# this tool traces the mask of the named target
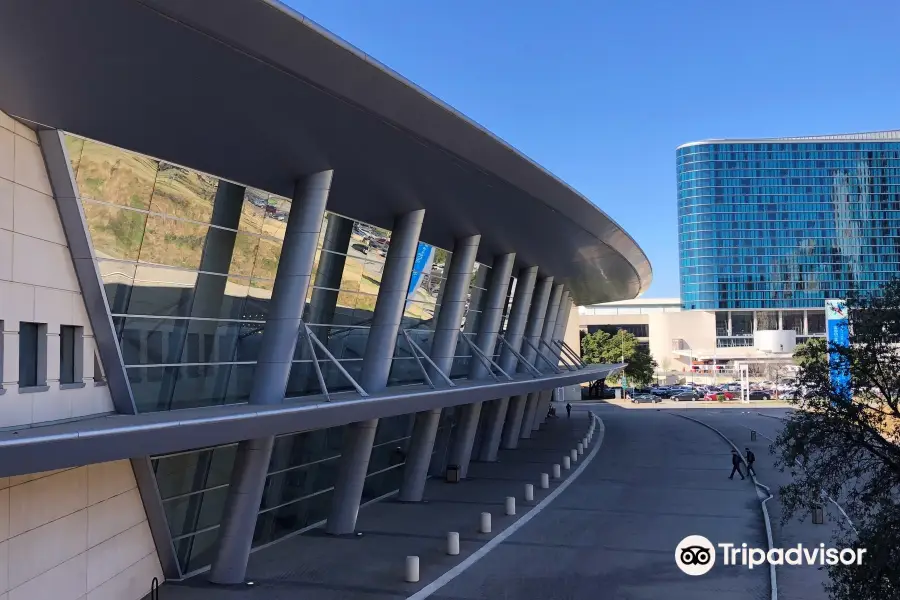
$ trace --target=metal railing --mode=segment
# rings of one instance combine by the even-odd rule
[[[363,397],[368,397],[368,394],[331,353],[325,345],[318,339],[305,322],[301,321],[301,327],[306,339],[312,361],[321,390],[327,401],[330,402],[331,398],[321,369],[315,349],[317,347],[322,351],[329,361],[333,363],[339,371],[356,390]]]
[[[549,365],[552,371],[558,374],[563,371],[542,353],[540,349],[536,346],[527,338],[523,337],[523,342],[527,343],[531,348],[535,351],[536,355]]]
[[[483,352],[484,351],[468,338],[469,335],[476,335],[473,333],[466,333],[461,331],[460,335],[462,338],[469,346],[473,352],[481,361],[493,379],[499,382],[499,378],[492,368],[494,368],[508,380],[512,382],[513,378],[507,373],[495,362]]]
[[[511,344],[507,341],[503,335],[498,334],[498,338],[503,345],[514,355],[517,360],[517,364],[523,365],[534,378],[541,378],[542,373],[525,359],[523,355],[514,349]]]
[[[456,387],[456,385],[443,370],[439,368],[422,348],[412,340],[407,329],[402,329],[401,331],[411,349],[413,354],[426,382],[433,389],[437,389],[427,372],[422,362],[423,358],[445,382],[450,387]]]

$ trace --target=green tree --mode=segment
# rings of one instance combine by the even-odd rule
[[[796,346],[793,356],[793,360],[796,365],[803,367],[819,362],[824,363],[827,359],[827,344],[825,339],[820,337],[815,337]]]
[[[585,335],[582,339],[582,359],[589,364],[611,364],[623,362],[627,363],[624,373],[629,382],[639,385],[646,385],[653,380],[657,364],[648,352],[641,347],[634,335],[623,330],[619,330],[613,335],[601,330],[594,333]],[[595,382],[592,386],[592,390],[598,387],[601,395],[603,384]],[[615,376],[608,383],[617,382],[619,376]]]
[[[853,523],[852,527],[839,517],[834,520],[840,527],[832,543],[836,547],[866,548],[867,553],[861,564],[829,566],[828,592],[832,600],[878,600],[900,597],[900,446],[898,442],[900,413],[900,281],[889,282],[877,297],[852,297],[847,300],[850,334],[849,345],[841,346],[820,341],[805,344],[797,353],[796,360],[800,366],[798,381],[802,394],[793,402],[798,410],[792,413],[772,447],[780,468],[789,471],[793,477],[792,483],[781,488],[780,495],[784,522],[795,516],[805,516],[827,496],[839,502]],[[832,363],[845,366],[853,387],[853,400],[848,400],[843,390],[832,382],[828,353],[837,359]]]

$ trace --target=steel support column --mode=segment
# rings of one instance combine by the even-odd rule
[[[488,424],[486,438],[481,450],[480,459],[486,462],[492,462],[497,460],[501,439],[505,441],[505,447],[516,448],[518,441],[518,436],[525,407],[523,402],[511,403],[509,396],[497,400],[496,410],[491,414],[491,420]],[[506,330],[504,337],[513,350],[520,351],[522,344],[522,339],[531,302],[537,275],[537,267],[527,267],[519,271]],[[514,353],[508,347],[504,346],[499,363],[500,367],[509,374],[515,371],[518,360]]]
[[[359,384],[369,393],[378,393],[386,388],[407,297],[409,285],[425,211],[415,210],[400,216],[395,220],[366,347]],[[346,535],[354,532],[369,461],[378,423],[377,419],[346,425],[344,438],[326,531],[334,535]]]
[[[554,285],[547,308],[538,350],[545,358],[552,360],[551,353],[547,346],[550,342],[555,331],[556,320],[564,288],[562,284]],[[535,408],[530,425],[532,432],[538,430],[541,420],[541,412],[543,405],[548,404],[552,390],[544,390],[536,393]],[[543,371],[551,371],[550,367],[542,360],[534,365]]]
[[[550,347],[543,346],[547,353],[547,357],[557,366],[559,363],[559,349],[554,345],[553,340],[559,339],[565,327],[565,323],[568,315],[569,291],[564,289],[560,298],[558,305],[558,309],[554,318],[554,325],[550,336],[547,341]],[[536,423],[533,429],[539,429],[540,425],[546,422],[550,404],[555,394],[555,389],[547,392],[543,395],[538,407]]]
[[[532,364],[536,364],[539,358],[536,351],[540,351],[540,342],[547,308],[553,286],[553,277],[545,277],[539,281],[534,296],[524,337],[532,343],[526,344],[522,354],[526,361]],[[537,408],[538,392],[533,392],[527,395],[527,400],[525,404],[525,411],[519,434],[520,438],[527,439],[531,437],[531,428]]]
[[[442,301],[435,327],[430,355],[436,366],[444,372],[449,373],[455,353],[461,323],[481,235],[456,240],[450,261],[447,278],[442,288]],[[418,502],[423,499],[424,489],[441,415],[441,408],[417,413],[404,469],[399,499],[406,502]],[[436,374],[431,379],[438,381]]]
[[[489,357],[493,357],[498,333],[502,318],[510,279],[515,260],[515,253],[496,256],[491,269],[491,278],[479,324],[475,345]],[[482,407],[482,402],[476,402],[462,407],[458,433],[451,456],[451,461],[459,466],[461,479],[466,478]],[[482,361],[474,357],[469,374],[469,379],[480,380],[490,377],[488,369]]]
[[[249,399],[250,404],[276,404],[282,402],[289,377],[314,261],[333,175],[333,171],[324,171],[307,177],[296,184],[273,289],[268,318],[264,327],[254,380]],[[217,552],[211,568],[209,581],[221,584],[237,584],[244,580],[255,526],[275,437],[243,440],[239,443],[221,527]]]

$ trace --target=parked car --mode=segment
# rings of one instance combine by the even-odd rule
[[[667,399],[671,397],[674,391],[667,387],[655,387],[651,389],[650,393],[660,398]]]
[[[731,392],[717,391],[710,391],[704,396],[704,400],[710,401],[733,400],[734,396]]]
[[[764,390],[753,390],[749,392],[749,400],[769,400],[773,397],[770,391]]]
[[[674,393],[669,397],[674,401],[695,401],[701,398],[702,396],[699,392],[693,391],[679,391]]]
[[[632,403],[661,403],[662,399],[649,393],[640,393],[632,395],[631,400]]]

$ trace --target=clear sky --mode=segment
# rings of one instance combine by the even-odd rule
[[[583,193],[633,235],[654,264],[654,280],[646,297],[678,296],[675,148],[682,143],[714,137],[767,137],[900,129],[900,3],[895,0],[756,0],[752,2],[696,0],[286,0],[289,5],[477,121]]]

